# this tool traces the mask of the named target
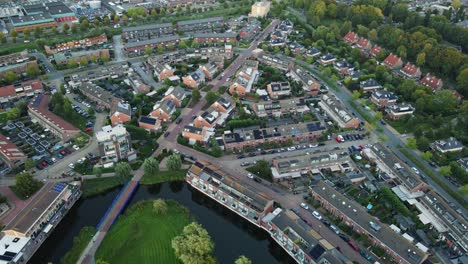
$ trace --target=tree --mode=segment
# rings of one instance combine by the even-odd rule
[[[51,30],[53,35],[57,35],[58,33],[58,31],[56,27],[53,27]]]
[[[145,47],[144,51],[145,55],[149,55],[147,56],[151,55],[152,51],[152,48],[150,47]]]
[[[68,24],[66,23],[65,22],[62,26],[62,32],[66,34],[70,28]]]
[[[16,38],[18,34],[16,30],[14,29],[12,29],[9,33],[11,37]]]
[[[156,174],[159,170],[159,161],[152,157],[148,157],[150,158],[145,159],[143,165],[144,170],[145,174],[152,176]]]
[[[117,24],[119,22],[120,18],[116,13],[113,17],[114,24]]]
[[[211,148],[211,152],[212,156],[217,157],[221,157],[223,154],[223,152],[216,139],[213,137],[210,142]]]
[[[27,198],[34,194],[41,186],[41,182],[35,179],[34,178],[30,173],[21,173],[16,176],[16,182],[14,188],[17,193],[23,197]]]
[[[181,158],[179,154],[173,153],[175,154],[173,154],[167,158],[167,168],[171,171],[176,171],[181,169],[182,163]]]
[[[182,234],[174,238],[171,243],[177,257],[185,264],[194,264],[199,263],[208,264],[212,264],[217,263],[212,255],[214,249],[214,245],[208,232],[200,225],[194,222],[184,227]]]
[[[40,37],[42,33],[42,28],[38,26],[37,27],[36,25],[34,34],[35,38],[40,38]]]
[[[7,42],[7,39],[4,33],[0,32],[0,41],[3,45],[4,44]]]
[[[158,14],[156,9],[153,8],[151,11],[151,13],[150,13],[153,18],[156,18]]]
[[[193,102],[197,103],[200,99],[201,98],[200,91],[196,88],[192,90],[192,98]]]
[[[425,64],[426,58],[426,53],[424,52],[420,52],[417,56],[416,61],[416,65],[421,66],[423,66]]]
[[[164,49],[162,45],[159,45],[157,49],[157,53],[160,55],[164,53]]]
[[[100,26],[101,22],[98,18],[95,18],[93,21],[93,23],[96,28]]]
[[[215,92],[210,91],[206,93],[205,98],[208,104],[210,105],[214,103],[218,98],[218,97]]]
[[[37,77],[41,73],[37,65],[33,64],[30,64],[26,66],[26,73],[27,77],[32,78]]]
[[[7,71],[4,75],[3,78],[4,78],[6,82],[11,83],[17,81],[19,78],[18,74],[14,73],[16,72],[11,71]]]
[[[457,80],[457,87],[459,92],[466,97],[468,96],[468,68],[466,68],[460,72],[456,80]]]
[[[29,38],[30,36],[30,30],[31,29],[27,28],[23,31],[23,36],[24,34],[25,38]]]
[[[111,59],[107,56],[103,56],[99,59],[103,62],[104,62],[104,63],[109,61]]]
[[[421,158],[426,161],[432,160],[431,159],[433,155],[432,152],[428,151],[423,152],[421,154]]]
[[[154,212],[159,215],[163,215],[167,213],[168,209],[167,203],[163,200],[161,199],[157,199],[153,201],[153,212]]]
[[[187,47],[187,45],[185,41],[181,40],[179,43],[179,49],[186,49]]]
[[[102,259],[97,259],[95,262],[95,264],[110,264],[110,263]]]
[[[78,65],[78,64],[75,59],[70,59],[67,64],[67,68],[70,69],[76,68]]]
[[[121,178],[126,179],[130,178],[132,171],[131,167],[130,166],[127,162],[120,162],[116,164],[115,169],[115,175]]]
[[[29,170],[35,167],[35,162],[31,159],[27,159],[25,162],[25,169],[28,170]]]
[[[166,11],[165,8],[160,8],[160,15],[165,15]],[[170,13],[172,13],[171,11]]]
[[[71,31],[74,35],[75,34],[78,32],[79,26],[77,23],[73,23],[71,27]]]
[[[443,176],[447,177],[451,176],[451,167],[449,166],[443,166],[439,168],[439,173]]]
[[[452,7],[456,10],[459,9],[462,5],[460,0],[452,0],[452,5],[451,3]]]
[[[235,264],[252,264],[252,261],[243,255],[241,255],[235,262]]]
[[[19,118],[20,114],[20,110],[17,108],[13,108],[9,111],[8,111],[6,115],[8,120],[14,120],[18,118]]]
[[[89,30],[89,21],[87,19],[83,19],[80,23],[80,27],[81,31],[83,31],[84,32]]]
[[[361,93],[359,91],[355,90],[354,90],[352,94],[352,99],[355,100],[356,100],[361,97]]]
[[[376,120],[380,120],[384,117],[383,116],[382,112],[379,111],[375,113],[374,117]]]
[[[417,143],[416,138],[415,138],[411,137],[413,138],[408,138],[407,141],[406,146],[411,149],[416,149],[417,147]]]
[[[90,61],[93,63],[96,63],[97,61],[97,57],[95,55],[91,55],[90,57]]]

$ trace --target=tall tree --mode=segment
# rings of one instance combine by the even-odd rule
[[[131,167],[130,166],[127,162],[120,162],[116,164],[115,169],[115,175],[123,179],[127,179],[130,178],[132,171]]]
[[[7,39],[4,33],[0,32],[0,41],[3,45],[4,44],[7,42]]]
[[[75,34],[77,33],[79,28],[79,24],[75,23],[73,23],[71,27],[71,31],[74,35]]]
[[[7,71],[4,75],[3,78],[4,78],[6,82],[11,83],[17,81],[19,78],[18,74],[14,73],[16,72],[11,71]]]
[[[210,105],[214,103],[218,98],[218,95],[215,93],[211,91],[210,91],[206,93],[205,98],[208,104]]]
[[[16,176],[15,179],[16,180],[14,188],[22,197],[26,197],[27,198],[33,195],[41,186],[41,182],[35,179],[34,178],[30,173],[21,173]]]
[[[62,32],[66,34],[70,28],[68,24],[66,23],[65,22],[62,26]]]
[[[163,200],[161,199],[157,199],[153,201],[153,210],[156,214],[163,215],[167,213],[168,209],[167,203]]]
[[[209,264],[213,264],[217,262],[212,255],[214,249],[214,245],[208,232],[200,225],[194,222],[184,227],[181,235],[175,237],[172,241],[172,247],[175,251],[175,255],[185,264],[194,264],[198,263]]]
[[[252,264],[252,261],[245,256],[243,255],[241,255],[235,262],[235,264]]]
[[[26,75],[30,78],[34,78],[38,76],[41,73],[37,65],[33,64],[30,64],[26,66]]]
[[[148,157],[150,158],[145,159],[143,165],[144,170],[145,174],[150,175],[155,175],[159,170],[159,161],[152,157]]]
[[[179,154],[175,154],[175,153],[173,154],[167,158],[167,168],[171,171],[175,171],[180,170],[180,169],[182,165],[181,157]]]
[[[192,90],[192,98],[193,102],[197,103],[200,99],[201,98],[200,91],[196,88]]]

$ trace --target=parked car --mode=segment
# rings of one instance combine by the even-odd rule
[[[356,243],[350,240],[347,241],[347,242],[350,247],[357,252],[361,251],[360,250]]]
[[[79,151],[80,147],[76,145],[72,145],[74,146],[72,148],[77,151],[78,149]]]
[[[319,212],[315,211],[313,211],[312,214],[316,219],[321,220],[322,220],[322,217]]]
[[[308,210],[309,208],[307,204],[305,203],[301,203],[300,205],[303,209]]]
[[[260,178],[256,177],[255,177],[252,179],[256,182],[261,183],[262,181]]]
[[[251,179],[254,179],[253,175],[251,174],[253,173],[248,173],[247,177]]]
[[[171,132],[165,132],[164,137],[168,137],[170,133]]]
[[[336,234],[340,234],[340,232],[339,228],[333,225],[331,225],[329,226],[331,230],[335,232]]]
[[[420,174],[419,170],[415,167],[411,167],[411,168],[416,174]]]

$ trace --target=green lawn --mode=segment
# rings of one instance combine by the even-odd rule
[[[102,177],[100,178],[88,179],[84,181],[82,186],[83,196],[84,198],[96,195],[104,192],[111,189],[115,188],[124,184],[124,180],[118,177]]]
[[[77,262],[83,251],[96,233],[96,229],[95,228],[90,226],[86,226],[81,229],[79,234],[77,235],[79,236],[74,237],[73,244],[72,248],[61,258],[60,263],[63,264],[74,264]]]
[[[154,184],[165,182],[174,181],[183,181],[187,172],[187,170],[180,170],[178,171],[160,171],[158,174],[150,176],[145,174],[142,178],[140,183],[143,184],[149,185]]]
[[[119,218],[105,238],[96,253],[95,258],[104,260],[112,264],[127,263],[136,263],[140,264],[149,263],[179,264],[180,262],[176,257],[171,246],[171,242],[173,238],[181,233],[184,227],[191,222],[191,218],[187,209],[181,206],[174,201],[166,201],[168,204],[168,212],[164,215],[159,215],[153,212],[152,205],[152,201],[143,201],[129,208],[125,215]]]

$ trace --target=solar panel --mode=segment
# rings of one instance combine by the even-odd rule
[[[7,256],[11,256],[12,257],[16,256],[17,253],[12,252],[8,251],[5,251],[4,255]]]
[[[14,258],[13,257],[2,255],[0,255],[0,260],[6,261],[10,261]]]
[[[154,124],[156,123],[156,119],[145,116],[142,116],[140,119],[141,122],[150,124]]]

